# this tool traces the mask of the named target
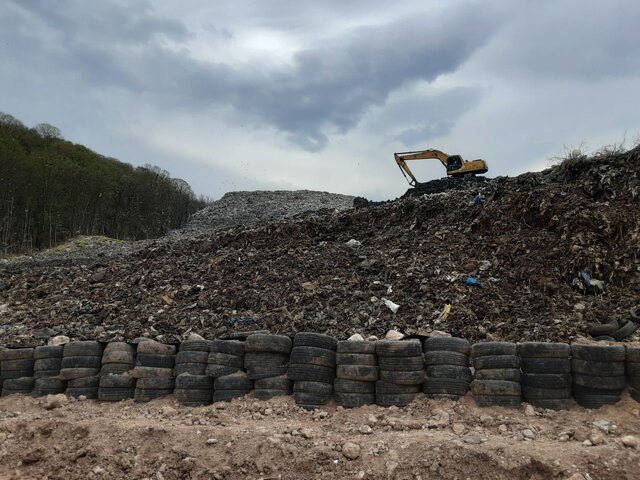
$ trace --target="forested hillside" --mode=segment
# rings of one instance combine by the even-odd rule
[[[52,246],[74,235],[103,235],[123,239],[141,239],[159,236],[171,229],[184,225],[191,214],[206,204],[202,199],[197,199],[186,181],[171,178],[168,172],[153,166],[136,167],[98,154],[83,146],[63,140],[57,127],[42,123],[31,129],[26,127],[11,115],[0,113],[0,252],[7,253]]]

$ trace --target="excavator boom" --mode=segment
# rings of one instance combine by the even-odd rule
[[[447,170],[447,175],[454,177],[459,177],[470,174],[486,173],[488,169],[486,162],[480,159],[471,161],[467,161],[458,155],[448,155],[441,151],[432,149],[426,150],[394,153],[394,158],[401,171],[411,186],[415,186],[419,183],[406,163],[408,160],[431,159],[437,159],[444,165]]]

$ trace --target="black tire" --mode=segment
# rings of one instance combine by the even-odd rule
[[[290,396],[293,392],[290,390],[266,389],[255,389],[254,394],[255,398],[262,401],[266,401],[276,397],[285,396]]]
[[[336,365],[360,365],[377,366],[377,357],[373,354],[344,353],[338,353],[336,356]],[[390,356],[385,358],[391,358]]]
[[[473,359],[474,368],[477,370],[484,369],[518,369],[520,365],[519,357],[512,355],[496,355],[492,356],[478,356]]]
[[[497,406],[506,407],[519,407],[522,402],[520,396],[511,396],[489,395],[474,395],[473,397],[476,404],[481,407]]]
[[[168,368],[173,369],[175,365],[175,355],[149,354],[138,354],[136,360],[136,366],[152,367],[157,368]]]
[[[71,396],[77,398],[84,395],[87,399],[98,399],[98,393],[99,387],[77,387],[79,388],[71,387],[73,388],[67,387],[66,392],[65,392],[67,396]]]
[[[571,345],[572,357],[583,360],[606,362],[619,362],[625,360],[626,353],[623,345],[610,345],[588,344],[577,344],[575,343]]]
[[[212,400],[213,402],[226,401],[230,401],[237,398],[243,397],[247,395],[252,391],[248,390],[214,390]]]
[[[34,360],[34,348],[17,348],[15,349],[0,349],[0,360],[3,365],[5,361],[28,360]]]
[[[8,379],[13,379],[27,377],[33,377],[33,370],[13,370],[11,371],[0,371],[0,385],[4,381]]]
[[[426,378],[424,370],[408,371],[402,371],[380,370],[379,373],[379,379],[393,383],[405,385],[421,385]]]
[[[364,341],[352,341],[347,340],[343,341],[339,341],[337,345],[337,354],[364,354],[375,355],[376,351],[376,342]]]
[[[60,370],[59,377],[64,380],[72,380],[87,377],[91,377],[96,376],[100,374],[100,368],[67,368]]]
[[[103,345],[96,341],[75,341],[64,345],[63,355],[64,357],[77,356],[96,356],[101,357],[103,353]]]
[[[205,375],[180,375],[175,377],[175,381],[174,385],[176,390],[180,389],[181,390],[191,389],[200,390],[211,390],[213,382],[211,378]]]
[[[173,389],[144,389],[136,388],[134,392],[134,400],[136,403],[141,402],[147,402],[173,394]]]
[[[99,382],[99,388],[118,389],[135,389],[136,383],[136,379],[127,375],[108,375],[104,376],[101,376]]]
[[[527,402],[536,407],[541,408],[552,410],[567,410],[571,407],[572,403],[572,398],[564,398],[560,399],[533,399]]]
[[[124,352],[135,356],[136,350],[134,345],[129,344],[125,342],[111,342],[106,345],[103,351],[103,356],[107,353],[120,352]]]
[[[254,389],[273,390],[279,390],[292,391],[293,383],[285,376],[278,376],[276,377],[267,378],[256,380],[254,383]]]
[[[248,375],[241,373],[220,377],[215,380],[213,386],[214,390],[251,390],[253,387],[253,381],[246,376]]]
[[[483,369],[481,370],[476,370],[474,376],[475,380],[498,380],[516,382],[521,382],[521,373],[519,369]]]
[[[320,406],[325,404],[332,400],[333,396],[331,395],[320,395],[315,393],[305,392],[295,392],[294,390],[293,396],[294,400],[297,404],[312,405],[316,405]]]
[[[102,366],[101,357],[93,356],[66,356],[62,358],[60,369],[77,368],[96,368],[98,369]]]
[[[136,389],[149,390],[168,390],[173,391],[175,384],[175,377],[147,377],[137,379],[136,384]]]
[[[34,379],[34,390],[60,390],[56,393],[63,393],[66,388],[66,383],[65,381],[55,377],[46,377],[42,378]]]
[[[289,337],[281,335],[259,334],[255,334],[247,337],[245,344],[245,352],[268,352],[289,354],[292,347],[292,342]]]
[[[405,357],[379,357],[378,362],[380,368],[385,370],[408,371],[423,370],[424,362],[423,356],[407,356]]]
[[[571,361],[567,358],[521,358],[521,368],[523,372],[528,373],[571,373]]]
[[[174,374],[176,377],[180,375],[186,374],[191,375],[206,375],[207,364],[203,363],[177,363],[174,369]]]
[[[145,367],[147,366],[136,366],[134,369],[130,370],[130,375],[136,378],[140,378],[153,377],[151,378],[160,377],[173,377],[173,369],[171,368]]]
[[[572,376],[569,374],[541,374],[534,373],[530,374],[522,374],[522,384],[532,387],[543,388],[570,388],[572,384]]]
[[[375,393],[375,382],[366,382],[358,381],[336,378],[334,382],[334,391],[341,393]]]
[[[629,392],[632,399],[639,403],[640,403],[640,389],[638,388],[633,387],[629,387]]]
[[[426,376],[429,378],[446,378],[460,380],[464,380],[468,382],[472,381],[473,376],[469,367],[441,365],[426,366]]]
[[[635,322],[631,321],[626,322],[622,327],[609,335],[617,341],[620,341],[628,337],[633,334],[637,330],[638,326]]]
[[[290,364],[287,371],[287,376],[290,380],[299,381],[307,381],[327,383],[333,384],[335,376],[335,369],[314,365]]]
[[[526,386],[522,385],[522,397],[528,400],[539,399],[567,399],[572,397],[572,391],[571,387],[563,388],[542,388]]]
[[[346,408],[355,408],[360,407],[366,405],[376,405],[376,397],[375,393],[366,394],[360,393],[348,393],[336,392],[334,394],[334,398],[337,404]]]
[[[161,343],[151,340],[146,340],[138,343],[137,348],[137,354],[165,355],[170,356],[176,354],[177,349],[175,345],[165,344]]]
[[[571,349],[569,344],[563,343],[533,342],[518,343],[517,348],[519,356],[525,358],[553,358],[568,359],[571,354]]]
[[[395,406],[401,407],[409,405],[416,397],[417,393],[410,393],[384,394],[380,394],[376,394],[375,402],[377,405],[386,407]]]
[[[109,364],[117,363],[131,364],[131,365],[135,364],[135,354],[130,351],[115,350],[111,351],[105,351],[101,359],[102,365]]]
[[[437,400],[449,400],[456,401],[461,400],[459,399],[463,397],[462,395],[448,394],[435,394],[425,393],[425,396],[430,399]]]
[[[640,363],[640,347],[636,347],[628,346],[626,348],[626,362]]]
[[[268,367],[259,368],[255,367],[247,370],[247,375],[249,379],[253,380],[257,380],[265,378],[275,377],[279,376],[286,375],[288,371],[288,366],[277,367],[271,366],[272,367],[266,366]],[[318,368],[324,368],[323,366]]]
[[[289,354],[266,352],[249,352],[245,354],[243,363],[246,370],[258,367],[260,368],[271,367],[283,367],[289,364]],[[237,366],[236,364],[228,366]]]
[[[412,339],[412,340],[403,341],[387,340],[379,340],[376,344],[376,352],[379,357],[385,357],[422,356],[422,347],[419,340]]]
[[[475,380],[469,385],[474,396],[485,396],[489,395],[494,396],[521,396],[521,387],[520,383],[507,381],[495,380]]]
[[[6,360],[2,361],[1,366],[2,371],[33,371],[35,366],[35,361],[32,359],[17,359],[15,360]]]
[[[504,355],[515,356],[517,353],[517,347],[515,343],[509,342],[485,342],[483,343],[476,343],[471,346],[471,357],[495,356]]]
[[[625,362],[601,362],[575,359],[570,360],[573,373],[588,375],[605,376],[616,376],[625,374]]]
[[[386,381],[378,381],[375,385],[376,394],[402,394],[417,393],[421,390],[419,385],[402,385],[396,384]]]
[[[108,364],[102,365],[100,372],[101,375],[117,374],[123,374],[130,371],[134,368],[134,365],[130,364],[110,363],[112,364]]]
[[[290,355],[290,362],[296,364],[306,364],[322,366],[330,368],[334,368],[336,364],[336,355],[335,351],[329,350],[322,348],[307,346],[294,346]]]
[[[621,399],[620,395],[582,395],[574,396],[575,401],[581,406],[588,409],[596,409],[600,408],[604,406],[611,405],[618,403]]]
[[[90,377],[85,377],[73,379],[67,382],[67,388],[99,388],[100,378],[99,376],[88,376]]]
[[[176,356],[175,361],[176,364],[187,363],[195,363],[208,364],[209,352],[201,351],[188,351],[179,351]]]
[[[423,385],[423,392],[426,394],[446,394],[465,395],[469,390],[469,383],[465,381],[449,379],[443,379],[427,378]]]
[[[6,389],[14,391],[18,391],[28,393],[32,391],[35,385],[35,379],[27,377],[23,377],[21,378],[8,379],[3,382],[3,389]]]
[[[293,341],[293,347],[298,347],[302,346],[313,347],[329,350],[335,352],[337,349],[338,340],[335,338],[328,335],[318,333],[306,332],[300,332],[295,335]]]
[[[59,368],[58,370],[34,370],[33,374],[31,375],[26,375],[37,379],[39,378],[43,378],[58,377],[60,372]]]
[[[640,362],[628,362],[625,364],[625,368],[626,374],[630,379],[640,377]]]
[[[379,370],[378,366],[360,365],[338,365],[336,369],[336,377],[341,379],[357,381],[374,382],[378,380]]]
[[[295,382],[293,388],[293,392],[303,393],[311,393],[320,396],[331,396],[334,390],[332,384],[322,382],[304,381]]]
[[[212,404],[213,390],[211,389],[179,389],[177,388],[173,391],[177,401],[181,404],[191,406]]]
[[[131,388],[110,388],[100,387],[98,390],[98,400],[102,401],[106,401],[115,402],[129,399],[133,399],[135,395],[135,389]]]
[[[204,352],[209,353],[210,351],[212,342],[207,340],[187,340],[182,342],[179,346],[178,356],[180,352]]]
[[[233,374],[241,371],[241,369],[239,368],[218,365],[208,364],[206,370],[205,374],[211,377],[216,378]]]
[[[633,321],[638,322],[640,322],[640,305],[633,307],[630,310],[630,315]]]
[[[589,334],[594,337],[607,336],[619,329],[619,324],[615,319],[605,324],[596,323],[592,322],[587,323],[587,330]]]
[[[210,353],[224,353],[230,355],[238,356],[242,357],[245,353],[245,343],[235,340],[212,340],[210,346]]]
[[[245,356],[239,356],[223,353],[216,352],[208,354],[207,363],[210,365],[215,365],[231,367],[241,369],[245,364]]]
[[[424,343],[424,352],[426,353],[432,351],[445,351],[463,354],[469,356],[471,347],[469,341],[463,338],[451,337],[429,337]]]
[[[597,336],[599,337],[594,337],[594,341],[595,340],[599,342],[616,342],[616,341],[613,337],[607,336]]]
[[[608,390],[621,390],[625,388],[626,384],[626,380],[625,376],[600,376],[579,374],[573,373],[573,382],[574,384],[586,387]]]
[[[40,346],[35,348],[33,354],[33,358],[34,360],[54,358],[62,358],[63,354],[64,346]]]
[[[469,365],[469,357],[465,354],[453,352],[441,351],[429,351],[424,354],[424,362],[426,366],[439,365],[444,365],[468,367]]]
[[[587,387],[575,384],[572,384],[572,395],[575,397],[579,396],[592,395],[604,396],[615,395],[621,395],[624,389],[607,389],[596,387]]]

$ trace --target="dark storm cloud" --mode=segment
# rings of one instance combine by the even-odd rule
[[[298,52],[287,67],[274,67],[266,63],[240,66],[196,60],[180,49],[191,35],[180,21],[160,17],[146,4],[115,1],[89,2],[70,0],[65,2],[35,1],[13,2],[5,7],[13,18],[4,17],[2,37],[12,39],[12,49],[7,53],[17,65],[27,62],[47,66],[49,75],[75,72],[89,85],[121,89],[139,95],[156,105],[188,111],[201,111],[210,107],[232,107],[255,125],[270,125],[284,132],[291,141],[310,151],[320,150],[327,144],[327,132],[346,132],[355,126],[370,107],[384,103],[390,93],[413,81],[431,81],[440,75],[454,71],[490,37],[497,18],[487,6],[472,5],[429,16],[408,19],[380,26],[360,27],[320,44],[313,44]],[[219,41],[224,42],[233,33],[223,29]],[[446,129],[446,122],[436,129]],[[285,2],[277,2],[284,9]]]

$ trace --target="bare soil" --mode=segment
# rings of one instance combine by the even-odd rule
[[[570,411],[554,412],[524,406],[518,409],[477,408],[470,396],[457,402],[419,399],[407,408],[385,408],[374,406],[345,410],[331,405],[322,411],[306,412],[296,406],[290,396],[260,403],[250,397],[193,409],[176,404],[172,396],[143,405],[129,401],[112,404],[92,401],[66,401],[56,408],[45,409],[50,400],[21,396],[0,398],[0,479],[84,479],[89,478],[170,480],[191,478],[250,479],[352,478],[357,479],[423,479],[432,478],[455,479],[640,479],[640,447],[625,447],[621,438],[640,435],[640,405],[625,395],[621,403],[592,412],[574,405]],[[530,429],[534,439],[524,439],[523,430]],[[585,439],[595,444],[586,447]]]

